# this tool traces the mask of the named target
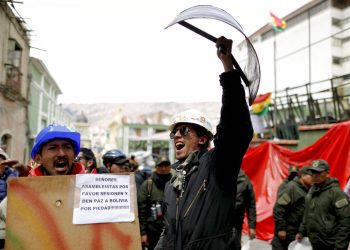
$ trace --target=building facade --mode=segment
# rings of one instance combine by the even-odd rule
[[[0,94],[0,147],[5,150],[8,155],[12,158],[20,161],[24,161],[25,157],[28,153],[27,132],[27,126],[28,86],[28,79],[29,43],[28,31],[20,17],[16,16],[6,2],[1,1],[0,6]]]
[[[272,92],[276,89],[281,90],[308,83],[328,80],[336,76],[342,76],[350,73],[350,1],[346,0],[314,0],[282,18],[286,21],[287,25],[284,31],[279,32],[274,30],[271,24],[267,24],[258,30],[249,37],[255,48],[259,58],[262,73],[260,88],[260,93]],[[242,64],[246,59],[246,49],[242,44],[239,45],[240,51],[239,57]]]
[[[274,138],[293,139],[298,139],[298,126],[337,122],[350,119],[350,0],[313,0],[284,17],[279,17],[287,22],[286,28],[282,31],[276,31],[271,24],[266,24],[248,37],[253,44],[258,55],[262,72],[259,91],[260,95],[269,92],[273,93],[271,112],[266,115],[266,127],[274,132]],[[238,45],[239,53],[237,57],[240,64],[245,64],[247,60],[247,51],[244,42]]]
[[[66,124],[74,129],[73,118],[58,104],[57,100],[58,96],[62,93],[58,85],[43,62],[39,59],[30,56],[29,70],[30,74],[29,106],[28,109],[28,119],[29,131],[28,136],[30,151],[31,149],[35,138],[39,131],[52,123]]]

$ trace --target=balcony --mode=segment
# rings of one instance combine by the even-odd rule
[[[269,138],[273,138],[272,132],[280,139],[295,140],[299,139],[299,133],[298,128],[304,126],[325,125],[350,120],[350,73],[324,81],[310,83],[292,88],[288,88],[282,91],[278,91],[276,96],[272,101],[268,114],[265,118],[266,129],[271,132]]]
[[[19,69],[19,68],[11,64],[5,64],[6,74],[5,84],[0,84],[0,90],[7,99],[14,101],[19,101],[25,104],[27,104],[26,98],[22,96],[21,91],[21,86],[22,86],[21,82],[22,78],[22,74]]]

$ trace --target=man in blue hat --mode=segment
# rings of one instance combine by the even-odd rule
[[[84,173],[84,167],[79,163],[74,161],[80,150],[80,134],[74,131],[65,125],[56,124],[52,124],[40,131],[35,140],[31,154],[32,159],[40,166],[31,170],[28,176],[65,175],[72,175]]]
[[[85,173],[84,167],[79,163],[74,161],[80,150],[80,134],[72,130],[68,127],[64,125],[52,124],[40,131],[36,138],[31,152],[31,156],[38,166],[30,171],[29,176],[44,176],[67,175],[72,175]],[[5,198],[0,204],[0,219],[6,221],[7,198]]]
[[[329,166],[327,161],[320,159],[313,161],[310,170],[312,173],[313,185],[305,199],[305,210],[302,224],[299,229],[299,233],[296,235],[296,239],[300,240],[307,235],[312,245],[313,249],[322,250],[334,249],[337,250],[347,250],[350,242],[350,206],[348,198],[340,187],[337,178],[331,178],[329,174]]]

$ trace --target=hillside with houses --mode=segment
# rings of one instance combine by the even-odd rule
[[[158,123],[162,124],[162,120],[170,117],[176,113],[191,108],[197,109],[208,115],[208,116],[213,122],[217,120],[220,113],[220,103],[218,102],[183,103],[176,102],[156,103],[105,103],[83,104],[72,103],[68,104],[63,104],[62,106],[73,118],[74,121],[83,113],[91,126],[98,126],[105,127],[112,121],[117,114],[122,116],[127,123]]]

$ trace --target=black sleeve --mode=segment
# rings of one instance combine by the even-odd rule
[[[138,210],[139,217],[140,229],[141,235],[145,235],[147,230],[147,222],[148,214],[148,209],[150,209],[149,204],[148,192],[147,185],[148,184],[147,181],[144,181],[141,186],[137,196]]]
[[[254,192],[253,187],[249,179],[247,177],[247,184],[248,182],[246,196],[245,202],[247,203],[245,205],[247,213],[249,228],[254,229],[256,228],[256,209],[255,196]]]
[[[245,96],[244,88],[241,83],[241,80],[237,71],[235,70],[220,74],[220,82],[223,90],[222,99],[222,104],[219,124],[217,127],[217,132],[214,138],[215,152],[214,150],[215,164],[215,170],[217,181],[225,188],[235,188],[237,177],[243,157],[248,147],[253,135],[253,130],[250,118],[250,114]]]

